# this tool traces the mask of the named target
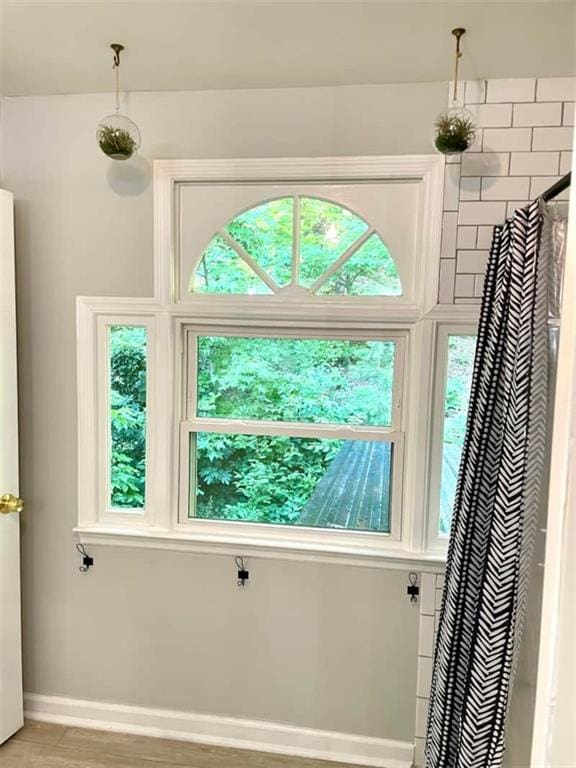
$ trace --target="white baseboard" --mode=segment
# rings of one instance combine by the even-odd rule
[[[124,705],[35,694],[25,694],[25,715],[30,719],[67,725],[181,740],[245,749],[343,762],[379,768],[411,768],[413,761],[414,748],[412,743],[341,733],[311,729],[275,723]]]

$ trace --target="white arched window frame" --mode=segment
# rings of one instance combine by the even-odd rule
[[[437,307],[444,169],[442,157],[434,156],[395,157],[172,161],[154,162],[155,263],[154,268],[155,297],[148,299],[78,298],[79,407],[79,534],[88,541],[200,550],[257,552],[266,555],[329,559],[404,567],[424,561],[441,562],[443,553],[437,548],[430,551],[429,491],[432,391],[436,368],[435,342],[440,323],[474,323],[477,307]],[[335,338],[399,339],[403,350],[401,375],[402,415],[395,428],[402,459],[395,474],[394,529],[387,535],[370,532],[310,530],[276,526],[188,519],[184,510],[186,495],[186,438],[195,427],[189,413],[189,339],[217,328],[229,333],[299,335]],[[346,189],[367,200],[370,192],[377,198],[412,200],[412,211],[406,211],[408,248],[374,223],[359,204],[347,206],[374,226],[396,261],[402,281],[403,296],[304,296],[286,292],[271,296],[192,294],[182,288],[189,282],[192,265],[181,257],[197,200],[215,213],[203,236],[205,242],[246,205],[217,207],[218,189],[258,188],[255,202],[284,195],[318,196],[343,205]],[[110,509],[108,489],[110,455],[108,414],[103,410],[109,368],[102,328],[121,324],[146,326],[148,334],[147,368],[153,400],[148,407],[146,502],[141,515]],[[183,205],[188,215],[183,224]]]
[[[193,241],[190,245],[181,236],[178,262],[181,266],[180,293],[181,300],[190,300],[198,294],[260,296],[264,301],[291,300],[299,303],[341,301],[343,295],[388,297],[397,302],[404,294],[404,282],[411,287],[414,281],[410,264],[406,268],[408,274],[402,279],[396,262],[383,240],[377,228],[337,198],[349,198],[354,187],[327,187],[327,191],[317,184],[305,186],[320,194],[300,194],[300,188],[288,187],[293,194],[286,194],[286,185],[278,196],[261,198],[270,187],[255,185],[242,190],[252,204],[237,212],[214,232],[206,248],[201,245],[214,222],[192,221]],[[388,221],[382,220],[382,199],[374,206],[374,189],[358,187],[355,197],[368,198],[382,230],[390,230],[390,220],[403,201],[394,200],[395,206],[385,206]],[[395,239],[399,250],[412,239],[408,215]],[[191,224],[182,210],[182,230]],[[237,282],[226,283],[227,273],[232,273]]]

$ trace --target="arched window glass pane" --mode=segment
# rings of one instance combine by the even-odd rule
[[[333,295],[398,296],[402,294],[402,289],[396,266],[385,245],[377,234],[373,234],[316,292],[320,295]]]
[[[309,288],[321,275],[330,266],[368,229],[367,223],[347,209],[320,199],[302,197],[300,201],[300,284]]]
[[[226,230],[268,274],[280,287],[291,282],[294,217],[294,198],[282,198],[268,202],[244,212],[227,225]]]
[[[240,214],[215,235],[202,257],[189,287],[190,292],[203,293],[272,294],[282,289],[282,293],[304,288],[320,295],[402,296],[402,288],[396,265],[383,241],[367,222],[346,208],[319,198],[305,197],[299,198],[285,197],[263,203]],[[326,279],[324,275],[337,267],[336,271]]]
[[[253,271],[231,246],[227,244],[221,236],[216,236],[209,244],[195,273],[193,285],[190,286],[190,291],[198,293],[253,294],[272,294],[271,290]]]

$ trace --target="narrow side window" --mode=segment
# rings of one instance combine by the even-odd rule
[[[108,329],[109,382],[108,423],[109,428],[108,505],[112,510],[143,510],[145,506],[146,490],[147,374],[147,327],[124,325],[111,325]]]
[[[445,386],[443,396],[442,462],[441,467],[440,494],[439,535],[445,536],[449,535],[459,468],[464,441],[476,344],[476,335],[452,334],[447,336]]]

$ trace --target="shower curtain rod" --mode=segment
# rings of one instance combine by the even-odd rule
[[[542,199],[546,202],[554,198],[570,187],[571,183],[571,174],[570,172],[564,176],[560,179],[542,194]]]

